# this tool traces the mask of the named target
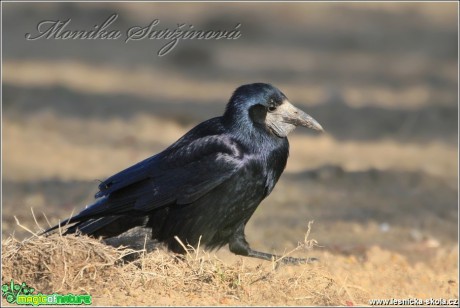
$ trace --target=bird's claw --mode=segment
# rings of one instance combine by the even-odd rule
[[[306,264],[310,264],[316,262],[320,261],[318,260],[320,259],[312,257],[310,258],[304,258],[286,257],[282,257],[280,261],[284,264],[295,265]]]

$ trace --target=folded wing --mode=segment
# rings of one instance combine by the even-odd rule
[[[96,195],[99,199],[91,206],[61,224],[78,222],[95,218],[116,215],[144,215],[160,207],[192,203],[226,181],[245,165],[245,158],[243,152],[238,143],[228,137],[221,135],[199,137],[191,143],[175,144],[163,152],[149,158],[109,178],[98,186],[100,190]],[[51,231],[54,227],[46,231]]]

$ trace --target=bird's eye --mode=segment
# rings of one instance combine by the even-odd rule
[[[272,106],[268,107],[268,109],[269,112],[273,112],[277,109],[276,108],[275,106]]]

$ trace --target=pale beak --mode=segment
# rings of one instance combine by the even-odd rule
[[[292,105],[289,101],[285,100],[282,104],[278,106],[275,110],[267,112],[266,119],[266,123],[269,128],[273,133],[279,137],[285,137],[298,126],[302,126],[323,132],[324,131],[321,125],[312,117],[301,110]]]
[[[324,131],[323,127],[312,117],[294,106],[290,102],[286,101],[280,106],[279,110],[283,121],[287,123],[292,124],[296,126],[302,126],[316,130],[321,132],[325,132]]]

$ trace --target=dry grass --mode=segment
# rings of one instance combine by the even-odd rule
[[[278,260],[267,262],[260,261],[255,265],[248,264],[244,258],[230,265],[198,248],[187,247],[187,254],[183,257],[157,249],[149,253],[144,250],[135,250],[124,247],[113,248],[95,239],[84,236],[63,236],[59,233],[47,237],[35,235],[21,242],[11,236],[2,243],[2,281],[13,279],[17,282],[26,282],[42,293],[66,293],[81,294],[88,293],[92,295],[94,304],[103,305],[118,305],[121,298],[125,304],[176,305],[198,305],[202,303],[231,305],[270,304],[299,304],[336,305],[344,303],[344,290],[323,267],[316,265],[298,266],[294,274],[288,275],[280,268],[287,268]],[[311,224],[303,242],[286,256],[301,249],[310,249],[316,244],[316,240],[308,240]]]
[[[366,304],[370,298],[438,297],[449,298],[458,297],[456,274],[453,269],[457,267],[458,249],[440,251],[433,264],[409,264],[403,256],[375,247],[369,250],[361,261],[353,256],[333,255],[326,252],[321,252],[321,262],[295,266],[287,266],[276,260],[271,262],[242,258],[233,263],[226,262],[199,248],[187,247],[187,254],[183,257],[159,249],[149,252],[145,249],[135,250],[129,248],[108,246],[100,241],[84,236],[63,236],[58,233],[47,237],[34,235],[23,242],[11,237],[2,242],[2,281],[24,282],[45,294],[58,293],[91,294],[95,305],[298,305],[349,305]],[[305,249],[310,250],[316,246],[316,241],[309,239],[310,225],[303,241],[299,243],[298,247],[286,255]],[[430,270],[434,264],[439,272]],[[374,286],[382,286],[379,290]]]

